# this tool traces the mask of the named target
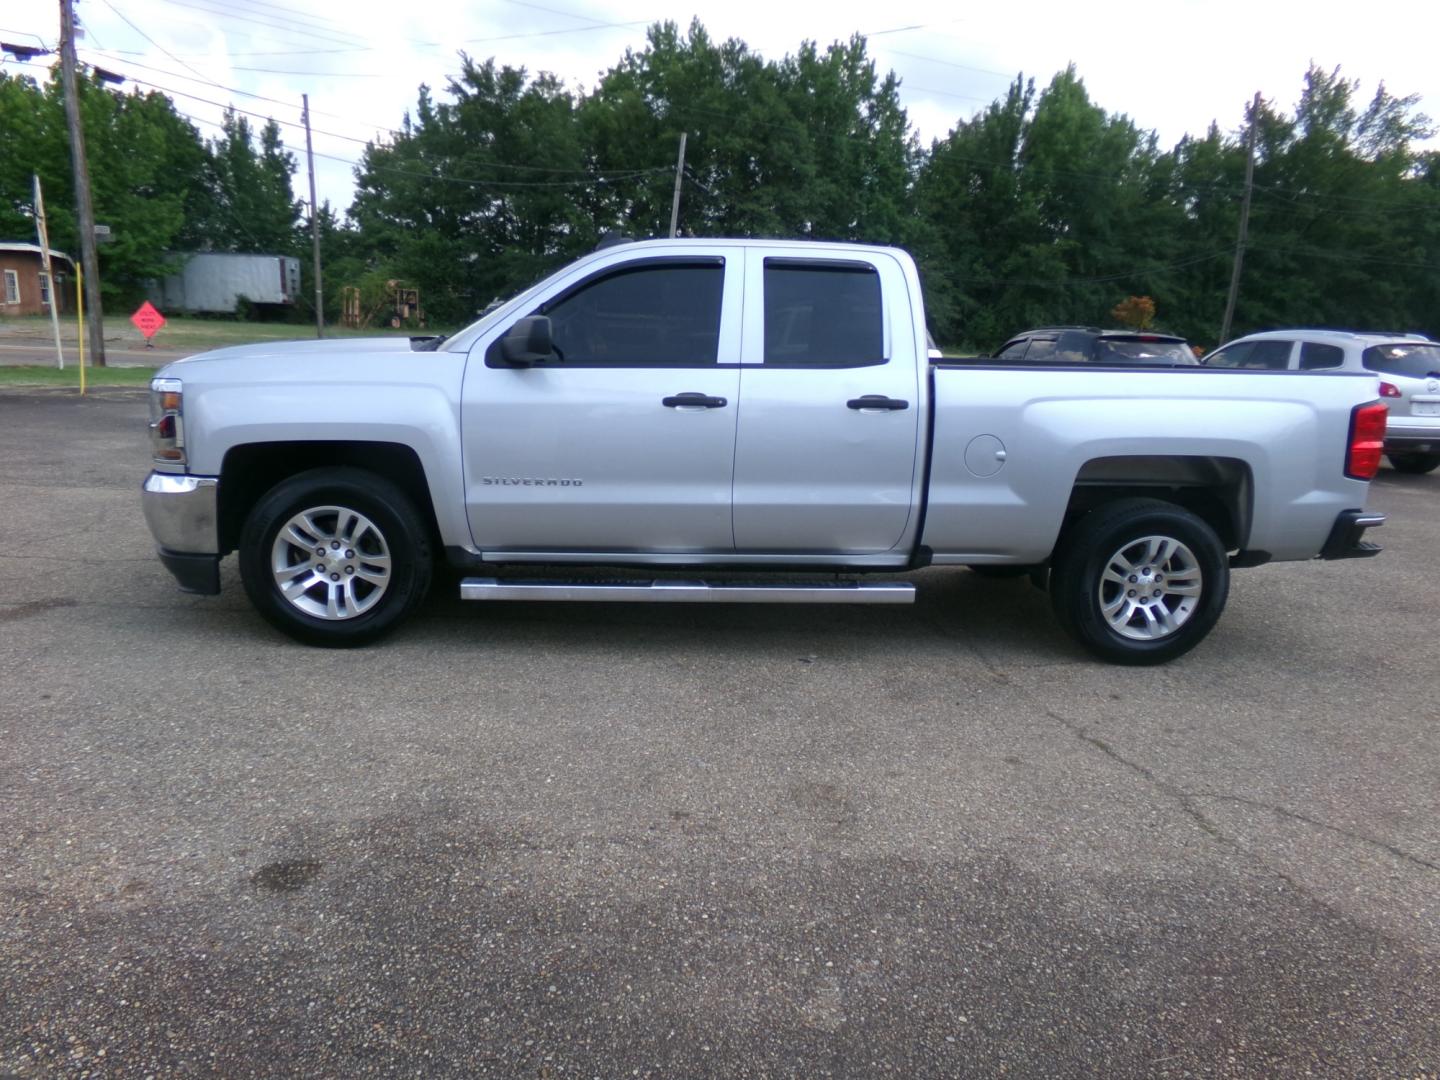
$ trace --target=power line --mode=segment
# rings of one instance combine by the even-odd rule
[[[437,182],[458,184],[466,186],[492,188],[551,188],[591,186],[635,179],[641,176],[663,173],[669,174],[674,171],[669,165],[602,174],[593,174],[581,179],[562,181],[521,181],[467,178],[413,170],[373,162],[365,163],[318,152],[314,156],[377,172],[388,172]]]
[[[187,69],[204,81],[209,81],[204,75],[172,54],[152,38],[143,30],[131,21],[107,0],[100,1],[128,26],[153,46],[158,49],[168,57]]]
[[[259,12],[265,18],[282,19],[288,22],[299,20],[302,27],[341,36],[365,40],[365,35],[348,31],[331,21],[312,14],[261,0],[229,0],[230,5],[236,7],[243,13],[246,7],[253,9],[270,9],[280,14],[272,16],[265,12]]]
[[[231,70],[235,71],[326,79],[339,78],[354,78],[373,79],[391,77],[385,74],[376,73],[326,72],[286,70],[239,66],[231,66]]]
[[[354,47],[358,41],[365,40],[358,35],[348,35],[341,37],[315,29],[294,27],[277,19],[273,20],[259,14],[243,14],[221,7],[210,6],[190,0],[164,0],[174,6],[262,28],[272,33],[279,33],[301,41],[323,41],[330,44]]]
[[[136,67],[189,81],[202,83],[232,94],[293,108],[295,102],[274,98],[224,85],[207,78],[195,78],[133,60],[113,58],[104,51],[88,49],[85,51],[99,54],[109,63]],[[131,82],[202,101],[207,100],[185,92],[175,90],[127,75],[125,77]],[[348,122],[353,122],[343,115],[325,112],[315,109],[313,113]],[[375,126],[388,128],[388,124]],[[218,103],[206,101],[210,104]]]
[[[1275,245],[1250,245],[1254,250],[1299,255],[1309,258],[1323,258],[1335,261],[1362,262],[1440,271],[1440,264],[1411,260],[1399,260],[1382,256],[1367,255],[1316,248]]]
[[[125,74],[126,79],[136,84],[234,112],[247,117],[274,122],[280,125],[303,130],[303,124],[240,108],[230,104],[160,85]],[[582,173],[591,178],[604,178],[613,175],[630,175],[638,170],[632,169],[593,171],[499,162],[475,162],[474,166],[518,171],[578,175]],[[314,133],[364,146],[376,145],[382,147],[389,145],[377,143],[376,139],[364,139],[313,127]],[[177,109],[179,115],[218,127],[215,122],[201,120]],[[279,102],[293,108],[293,103]],[[131,61],[121,61],[127,65]]]
[[[573,19],[578,19],[588,24],[598,25],[600,21],[579,14],[545,6],[525,0],[504,0],[504,2],[517,6]]]
[[[1137,278],[1207,262],[1223,255],[1230,255],[1233,249],[1227,248],[1169,263],[1140,268],[1117,274],[1081,278],[1071,277],[1063,280],[1049,279],[1016,280],[973,278],[957,279],[964,283],[994,286],[1042,287],[1065,288],[1080,285],[1109,283]]]
[[[1002,72],[995,70],[982,68],[891,48],[882,44],[879,48],[883,51],[896,55],[953,68],[1001,77],[1011,81],[1018,76],[1014,73]]]
[[[601,185],[633,179],[646,175],[672,172],[671,167],[663,166],[585,173],[581,175],[579,170],[546,170],[574,174],[577,179],[548,181],[467,178],[422,171],[374,162],[364,162],[316,151],[313,156],[358,168],[409,176],[438,182],[459,184],[466,186],[507,189],[543,187],[547,188]],[[199,124],[224,130],[223,124],[177,110],[178,115]],[[471,166],[506,168],[541,168],[477,162]],[[276,120],[276,122],[303,129],[303,125]],[[259,114],[242,113],[253,117]]]

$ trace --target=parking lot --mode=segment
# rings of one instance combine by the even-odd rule
[[[1228,613],[1192,655],[1156,670],[1093,663],[1060,633],[1039,590],[958,570],[925,570],[915,608],[460,604],[445,577],[420,616],[384,645],[354,652],[311,651],[277,635],[248,609],[230,558],[220,598],[183,596],[154,557],[137,496],[148,461],[140,393],[0,393],[0,1076],[78,1075],[631,1077],[1434,1076],[1440,1073],[1440,570],[1440,476],[1379,475],[1370,505],[1391,515],[1377,560],[1277,565],[1236,572]]]

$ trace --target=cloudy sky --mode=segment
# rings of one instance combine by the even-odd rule
[[[343,209],[350,202],[352,166],[366,141],[396,126],[422,81],[439,90],[458,69],[457,53],[555,73],[573,87],[589,88],[628,48],[643,48],[646,26],[658,20],[701,21],[714,38],[739,37],[767,57],[779,58],[807,37],[822,44],[864,33],[879,67],[897,71],[911,122],[925,141],[938,137],[998,96],[1018,71],[1043,82],[1073,61],[1097,103],[1158,132],[1165,146],[1216,121],[1227,130],[1240,126],[1245,103],[1258,91],[1288,110],[1297,99],[1303,73],[1312,61],[1359,79],[1366,99],[1382,79],[1395,95],[1419,94],[1423,111],[1440,117],[1440,5],[1433,0],[1309,1],[1164,0],[1150,5],[1032,1],[1022,6],[916,0],[903,6],[835,0],[822,5],[760,3],[753,0],[693,0],[685,5],[647,0],[425,0],[409,5],[375,0],[76,0],[85,32],[80,59],[166,91],[208,136],[226,104],[297,126],[302,92],[311,99],[320,197]],[[55,4],[34,0],[0,9],[0,37],[55,47],[59,32]],[[303,130],[286,126],[286,144],[303,153]],[[44,76],[43,69],[7,64],[7,70]]]

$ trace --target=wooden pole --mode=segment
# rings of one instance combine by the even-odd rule
[[[680,136],[679,151],[676,169],[669,234],[672,239],[677,235],[678,216],[682,187],[682,181],[686,148],[687,134],[683,131]]]
[[[308,103],[308,94],[303,94],[302,99],[304,107],[303,116],[305,127],[310,199],[314,289],[314,301],[317,338],[324,338],[323,293],[321,266],[320,240],[318,229],[318,214],[312,141]]]
[[[83,271],[76,269],[76,279],[77,319],[78,327],[77,333],[79,354],[78,359],[80,386],[80,392],[82,396],[86,394],[85,346],[84,305],[83,284],[84,278]]]
[[[1247,138],[1247,152],[1244,189],[1240,220],[1230,286],[1218,345],[1222,346],[1229,341],[1234,313],[1237,301],[1245,248],[1248,236],[1248,221],[1252,197],[1256,134],[1262,95],[1257,92],[1250,110],[1250,120]]]
[[[75,27],[72,0],[60,0],[61,28],[60,52],[64,101],[70,145],[75,188],[83,281],[89,306],[88,331],[92,363],[100,367],[106,366],[103,323],[93,207],[76,78]]]

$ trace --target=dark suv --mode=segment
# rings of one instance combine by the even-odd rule
[[[994,354],[994,360],[1012,363],[1059,364],[1092,363],[1102,365],[1196,366],[1199,362],[1184,338],[1146,331],[1112,330],[1078,326],[1035,328],[1014,336]]]

